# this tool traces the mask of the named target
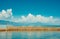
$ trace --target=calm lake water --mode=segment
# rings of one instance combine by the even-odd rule
[[[60,39],[60,32],[44,32],[40,31],[42,32],[0,32],[0,39]]]

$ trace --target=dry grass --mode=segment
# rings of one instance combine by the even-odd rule
[[[8,27],[6,29],[2,29],[1,27],[0,32],[7,31],[60,31],[60,28],[56,28],[46,27],[15,27],[12,26]]]

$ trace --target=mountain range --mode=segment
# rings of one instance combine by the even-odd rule
[[[47,27],[60,27],[60,25],[50,25],[50,24],[37,22],[38,23],[19,23],[10,21],[0,20],[0,25],[6,25],[17,26],[36,26],[34,27],[38,26]]]

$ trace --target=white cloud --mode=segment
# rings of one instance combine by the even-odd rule
[[[47,23],[53,24],[57,24],[58,25],[59,24],[60,26],[60,18],[55,18],[52,16],[47,17],[40,15],[33,15],[30,13],[26,16],[22,16],[19,18],[14,17],[12,13],[12,9],[8,9],[6,10],[2,10],[0,13],[0,20],[7,20],[15,22],[26,23],[38,23],[36,22],[45,23],[49,24]]]
[[[37,23],[35,22],[46,23],[55,24],[59,25],[60,23],[60,18],[55,18],[52,16],[46,17],[41,15],[37,15],[35,16],[30,13],[26,16],[20,16],[22,17],[17,20],[15,20],[15,22],[19,22],[26,23]]]
[[[0,20],[10,19],[8,18],[12,17],[12,9],[8,9],[6,10],[2,10],[0,13]]]

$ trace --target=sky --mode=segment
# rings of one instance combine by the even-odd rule
[[[0,20],[7,20],[17,22],[22,22],[26,23],[24,22],[28,23],[26,22],[30,23],[34,23],[38,22],[45,23],[58,24],[60,24],[60,0],[0,0]]]

